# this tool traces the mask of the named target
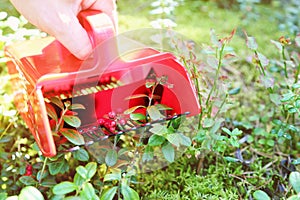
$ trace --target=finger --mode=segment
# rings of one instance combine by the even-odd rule
[[[54,32],[54,37],[58,40],[74,55],[78,58],[83,60],[88,57],[88,56],[92,51],[92,46],[89,38],[86,31],[85,30],[81,25],[76,17],[74,16],[68,21],[62,21],[61,27],[65,27],[56,32]]]
[[[108,15],[111,19],[113,23],[116,30],[117,30],[118,21],[117,16],[117,10],[116,1],[114,0],[98,0],[89,8],[93,9],[100,10],[104,13]]]

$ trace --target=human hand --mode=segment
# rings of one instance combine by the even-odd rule
[[[116,28],[117,22],[116,5],[115,0],[11,0],[11,2],[20,13],[31,23],[36,26],[43,31],[55,37],[59,41],[73,54],[80,59],[84,59],[91,53],[92,49],[92,45],[86,32],[79,22],[77,18],[78,13],[83,10],[90,9],[100,10],[111,18]]]

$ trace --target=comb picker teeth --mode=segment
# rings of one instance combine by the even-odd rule
[[[113,89],[114,87],[109,83],[109,84],[104,85],[109,89]]]
[[[87,94],[93,94],[94,92],[89,88],[84,89],[89,93]]]
[[[107,90],[110,89],[105,86],[105,85],[101,85],[101,87],[103,90]]]
[[[93,93],[97,93],[98,92],[96,88],[97,87],[90,87],[90,89]]]
[[[97,91],[102,91],[102,89],[98,84],[96,87]]]
[[[63,100],[67,99],[67,96],[64,94],[60,94],[60,99]]]

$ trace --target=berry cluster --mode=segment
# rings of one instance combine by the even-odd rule
[[[98,119],[97,121],[99,126],[103,129],[105,134],[111,134],[111,133],[115,134],[119,131],[120,131],[122,126],[124,126],[127,122],[127,120],[118,116],[113,110],[103,117]]]
[[[32,174],[32,165],[27,164],[29,165],[26,166],[26,170],[24,176],[31,176]]]

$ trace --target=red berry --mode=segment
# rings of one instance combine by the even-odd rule
[[[112,111],[108,113],[108,117],[111,119],[115,119],[116,117],[116,113],[113,111]]]
[[[120,119],[119,122],[120,125],[124,126],[127,122],[125,119]]]
[[[116,128],[115,127],[111,127],[109,128],[110,132],[115,132]]]
[[[107,120],[104,124],[104,125],[106,128],[110,128],[110,122],[108,121]]]
[[[115,129],[116,125],[116,122],[115,121],[111,121],[109,126],[110,128],[114,127]]]
[[[103,118],[98,119],[97,121],[100,126],[104,125],[105,121]]]

